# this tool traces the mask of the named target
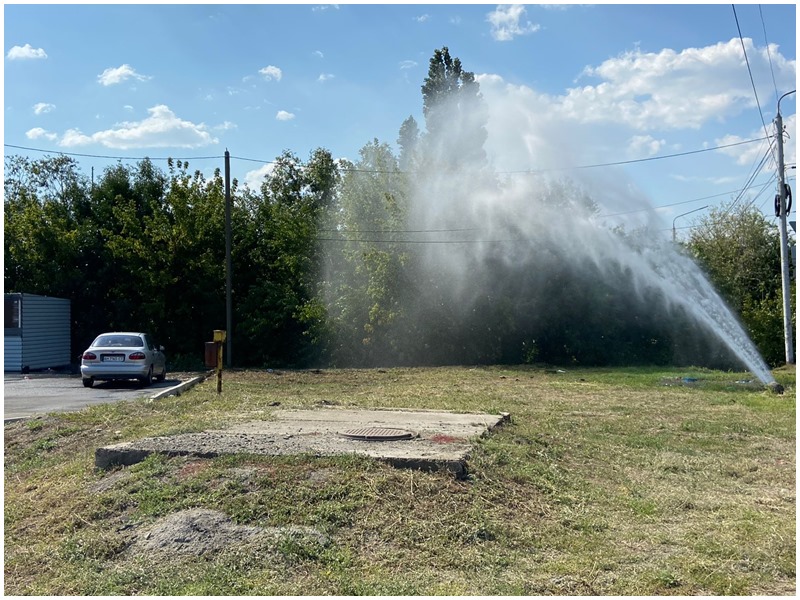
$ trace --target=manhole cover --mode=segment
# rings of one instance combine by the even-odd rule
[[[371,441],[391,441],[412,439],[416,435],[412,432],[407,430],[390,428],[369,427],[367,428],[355,429],[342,432],[340,435],[352,439]]]

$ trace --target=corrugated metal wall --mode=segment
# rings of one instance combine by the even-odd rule
[[[54,367],[62,367],[70,364],[70,300],[27,294],[22,294],[21,335],[21,368],[27,367],[33,370]],[[8,356],[4,361],[6,370],[8,370]],[[9,347],[6,343],[5,347],[7,354]]]
[[[22,338],[19,336],[6,335],[4,338],[4,371],[9,372],[20,372],[22,368]]]

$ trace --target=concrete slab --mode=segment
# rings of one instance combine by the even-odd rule
[[[355,410],[351,409],[326,408],[317,410],[275,410],[270,421],[254,421],[242,423],[225,429],[150,438],[98,448],[95,453],[95,465],[101,468],[138,463],[152,453],[209,457],[235,453],[246,453],[270,456],[306,454],[320,456],[358,454],[385,461],[397,467],[430,470],[446,469],[458,476],[465,476],[467,460],[473,441],[509,419],[509,415],[472,414],[396,409]],[[341,433],[362,428],[383,428],[408,430],[414,433],[413,439],[394,441],[369,441],[346,438]]]

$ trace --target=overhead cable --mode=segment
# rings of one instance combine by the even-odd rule
[[[543,169],[532,169],[516,171],[500,171],[495,173],[499,175],[532,174],[559,171],[580,170],[585,169],[625,165],[674,158],[719,150],[762,141],[770,138],[768,136],[763,138],[756,138],[690,151],[621,161]],[[49,154],[58,154],[68,156],[134,161],[147,159],[153,161],[182,160],[186,161],[197,160],[224,159],[224,156],[166,157],[131,157],[74,153],[34,148],[4,143],[4,147]],[[342,171],[381,174],[419,174],[414,171],[390,170],[376,170],[352,168],[343,168]],[[268,164],[278,164],[278,161],[231,156],[231,159]]]

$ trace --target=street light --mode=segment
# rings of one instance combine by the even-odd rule
[[[674,244],[676,241],[676,234],[675,221],[679,218],[686,215],[708,208],[708,204],[706,206],[678,215],[673,219],[672,232],[672,240]]]

